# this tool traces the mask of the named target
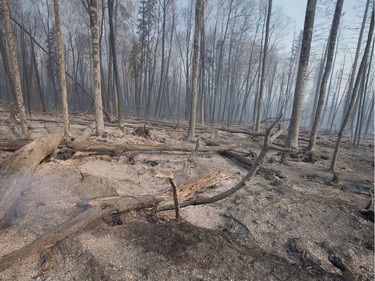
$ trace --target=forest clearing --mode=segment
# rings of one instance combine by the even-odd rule
[[[0,0],[0,280],[306,280],[323,280],[366,281],[374,279],[374,68],[374,2],[369,0],[308,0],[304,1],[254,0],[132,0],[30,1]],[[283,9],[303,17],[303,26],[293,22]],[[289,54],[285,53],[285,43],[291,45]]]

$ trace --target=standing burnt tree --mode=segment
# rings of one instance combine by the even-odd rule
[[[299,128],[301,120],[302,106],[304,94],[305,86],[305,82],[307,74],[309,60],[310,54],[311,43],[313,31],[316,6],[317,0],[308,0],[306,10],[304,28],[298,69],[294,97],[292,114],[288,133],[287,144],[287,148],[298,149],[298,142]]]
[[[270,23],[272,8],[272,0],[269,0],[267,13],[266,26],[264,43],[263,52],[262,64],[260,78],[260,83],[259,92],[256,109],[255,131],[259,133],[260,123],[261,113],[263,102],[264,88],[266,72],[266,63],[270,34],[269,36],[270,30]]]
[[[196,0],[195,22],[194,45],[193,65],[192,80],[192,92],[191,107],[189,125],[188,137],[191,141],[195,136],[195,129],[196,115],[197,97],[198,87],[199,59],[200,37],[200,30],[201,26],[200,22],[202,13],[201,15],[202,4],[203,0]]]
[[[68,111],[67,90],[66,82],[65,67],[64,46],[62,38],[61,23],[59,8],[59,0],[54,0],[54,5],[55,25],[56,33],[58,49],[59,67],[59,71],[61,99],[63,112],[64,134],[65,136],[69,136],[69,115]]]
[[[374,30],[374,6],[373,8],[371,17],[371,21],[366,44],[361,63],[359,67],[353,90],[347,110],[346,110],[342,125],[339,132],[337,141],[330,168],[332,172],[335,172],[336,163],[339,150],[341,142],[344,132],[346,126],[349,120],[351,112],[353,108],[358,92],[360,85],[361,79],[364,72],[365,66],[367,62],[367,58],[370,50],[371,43],[373,38],[372,38]]]
[[[95,120],[96,126],[96,134],[99,135],[103,133],[104,129],[104,124],[102,103],[101,84],[100,64],[99,45],[99,30],[97,10],[97,4],[96,0],[90,0],[89,7],[90,11],[90,20],[92,40],[92,47],[93,69],[94,76],[95,94],[95,108],[96,122]]]
[[[108,16],[109,20],[110,38],[110,46],[112,57],[112,63],[115,81],[116,90],[117,102],[117,108],[118,124],[119,128],[121,126],[122,118],[122,100],[120,84],[120,80],[118,70],[117,58],[115,37],[113,20],[114,8],[114,0],[109,0],[108,3]]]
[[[324,72],[320,86],[320,90],[313,126],[311,130],[310,139],[308,149],[312,158],[315,146],[320,124],[323,111],[324,102],[326,95],[328,83],[332,68],[336,42],[338,31],[340,25],[340,21],[342,10],[344,0],[337,0],[336,7],[329,37],[327,47],[327,59]]]
[[[13,70],[14,90],[19,111],[20,116],[22,133],[23,137],[28,137],[28,124],[23,98],[21,82],[15,46],[14,38],[11,26],[11,21],[10,14],[9,5],[7,0],[2,0],[3,16],[6,31],[6,35],[8,43],[8,47],[12,66]]]

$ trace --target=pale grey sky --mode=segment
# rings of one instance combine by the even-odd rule
[[[274,0],[274,7],[279,6],[281,6],[285,13],[289,16],[294,20],[296,24],[296,28],[302,29],[303,28],[305,12],[307,3],[307,0]],[[343,11],[345,12],[345,18],[350,18],[355,16],[355,11],[353,10],[353,6],[360,1],[356,0],[345,0],[344,3]]]
[[[305,13],[306,10],[307,0],[273,0],[273,9],[280,8],[280,6],[284,13],[290,17],[295,25],[296,32],[303,29]],[[364,2],[363,0],[344,0],[344,5],[343,10],[344,14],[343,21],[346,25],[350,25],[354,22],[360,22],[361,18],[358,18],[358,12],[352,8],[359,3]],[[290,39],[286,38],[285,43],[287,52],[290,47],[292,43]],[[289,38],[293,38],[293,30],[291,30]],[[333,4],[336,1],[332,1]],[[288,43],[290,40],[290,46]]]

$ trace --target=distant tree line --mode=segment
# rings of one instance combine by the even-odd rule
[[[361,13],[356,46],[350,45],[342,34],[346,24],[342,9],[343,0],[337,0],[326,9],[328,17],[319,11],[319,0],[308,0],[304,31],[296,30],[289,55],[281,48],[286,35],[294,29],[288,17],[269,1],[247,0],[199,0],[193,1],[171,0],[82,0],[78,1],[2,0],[1,10],[3,20],[0,24],[0,99],[5,103],[16,103],[24,121],[34,110],[63,112],[68,135],[69,112],[83,112],[96,114],[97,134],[103,131],[104,118],[115,120],[120,124],[124,116],[132,115],[147,118],[172,118],[183,119],[204,124],[247,124],[257,131],[267,122],[283,111],[283,124],[290,125],[288,147],[298,147],[298,133],[300,128],[311,131],[309,150],[313,151],[318,133],[324,130],[332,134],[337,133],[346,121],[343,134],[351,135],[353,142],[358,145],[361,139],[374,132],[374,67],[373,63],[374,39],[370,36],[373,1],[362,0],[356,10]],[[319,30],[322,20],[327,28]],[[14,43],[12,48],[10,33]]]

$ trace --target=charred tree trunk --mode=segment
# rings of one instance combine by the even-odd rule
[[[109,26],[110,30],[110,46],[112,55],[113,69],[115,81],[117,97],[117,106],[118,124],[119,128],[121,126],[122,118],[122,99],[120,83],[118,70],[116,47],[114,29],[113,19],[114,9],[114,0],[109,0],[108,3]]]
[[[260,123],[261,113],[263,102],[264,87],[266,72],[266,62],[268,49],[269,39],[270,20],[271,16],[272,8],[272,0],[269,0],[268,7],[267,18],[266,23],[265,38],[264,42],[262,64],[262,68],[260,76],[260,83],[259,94],[257,104],[257,111],[255,123],[255,132],[259,132],[260,127]]]
[[[99,30],[97,10],[97,4],[96,0],[90,0],[90,20],[92,40],[92,47],[93,69],[94,78],[95,98],[95,113],[96,131],[96,135],[102,134],[104,130],[103,107],[101,88],[101,80],[100,65],[99,42]]]
[[[54,5],[55,25],[56,33],[58,49],[59,66],[61,99],[62,106],[63,112],[64,134],[65,136],[69,136],[69,115],[68,111],[67,90],[66,84],[65,63],[64,50],[64,46],[62,38],[61,23],[59,8],[59,0],[54,0]]]
[[[341,14],[344,0],[338,0],[336,4],[336,8],[331,28],[329,39],[327,47],[327,60],[322,80],[320,88],[320,91],[314,121],[310,136],[310,141],[307,149],[311,152],[315,151],[315,146],[320,124],[326,93],[328,82],[332,67],[335,48],[336,41],[339,27],[340,23]]]
[[[308,0],[307,4],[304,27],[302,43],[299,62],[296,84],[295,89],[293,105],[293,109],[288,134],[287,144],[287,148],[298,149],[298,140],[300,121],[301,123],[302,104],[304,95],[305,83],[307,73],[310,54],[311,42],[313,31],[315,12],[317,0]]]
[[[20,115],[21,123],[22,134],[26,137],[28,136],[28,123],[23,99],[22,90],[20,76],[15,45],[12,28],[11,27],[11,21],[10,16],[9,5],[7,0],[2,0],[3,16],[5,26],[9,52],[12,66],[13,70],[13,77],[15,89],[16,99]]]
[[[374,6],[373,8],[371,18],[370,28],[369,29],[367,41],[365,49],[355,82],[352,95],[346,112],[343,121],[342,125],[339,132],[337,141],[331,164],[331,171],[334,173],[339,149],[344,132],[346,126],[348,121],[356,99],[360,84],[361,80],[365,67],[371,44],[374,28]]]
[[[188,137],[190,140],[194,139],[195,135],[196,110],[197,100],[198,84],[199,62],[200,35],[200,31],[201,13],[203,0],[196,0],[195,22],[194,45],[193,65],[192,82],[192,93],[190,113],[189,126]]]

